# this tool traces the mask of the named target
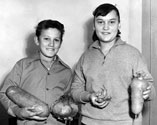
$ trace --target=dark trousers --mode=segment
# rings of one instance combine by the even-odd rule
[[[81,123],[81,125],[86,125],[82,123]]]

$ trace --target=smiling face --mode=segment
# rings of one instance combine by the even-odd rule
[[[117,14],[115,10],[112,10],[112,11],[107,14],[108,15],[102,16],[101,15],[96,17],[95,16],[94,22],[94,26],[96,34],[100,41],[100,42],[104,42],[106,43],[115,41],[118,31],[120,27],[120,25]]]
[[[36,37],[35,41],[38,46],[40,47],[40,51],[41,55],[45,57],[46,58],[53,58],[57,53],[58,52],[61,45],[61,33],[58,29],[54,28],[50,28],[46,29],[43,29],[41,32],[40,36],[38,37]]]

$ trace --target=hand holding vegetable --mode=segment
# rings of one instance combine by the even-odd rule
[[[29,119],[31,119],[39,121],[43,121],[47,119],[47,117],[41,117],[37,115],[35,116],[33,116]]]
[[[143,91],[143,99],[145,100],[149,98],[151,91],[151,85],[150,85],[146,88],[147,89]]]
[[[131,85],[131,99],[132,103],[131,106],[132,112],[136,115],[137,115],[142,111],[143,107],[144,99],[147,99],[149,96],[149,94],[151,90],[151,86],[149,86],[147,81],[145,79],[144,81],[143,75],[139,74],[138,75],[134,77]]]
[[[18,118],[23,119],[31,119],[35,120],[42,121],[47,119],[47,117],[42,117],[38,116],[38,113],[30,111],[32,110],[32,107],[29,107],[21,108],[17,106],[16,106],[12,109],[14,113]]]
[[[67,95],[64,95],[62,96],[55,102],[53,106],[52,105],[51,113],[57,117],[57,118],[66,120],[68,119],[72,120],[73,117],[77,114],[78,110],[78,106],[76,105],[71,97]]]
[[[6,93],[7,97],[21,108],[20,114],[28,116],[30,115],[31,116],[37,116],[44,117],[42,118],[48,117],[49,113],[49,109],[47,104],[40,100],[36,97],[32,95],[26,91],[22,89],[17,86],[11,86],[7,88]]]
[[[90,99],[93,105],[99,108],[103,108],[107,106],[109,103],[111,99],[111,97],[107,95],[107,91],[105,87],[103,87],[102,90],[91,94]]]
[[[152,77],[151,79],[148,74],[143,71],[140,71],[136,73],[134,77],[137,78],[140,76],[144,79],[143,80],[151,82],[152,81]],[[145,100],[149,98],[151,91],[151,87],[152,87],[149,83],[147,87],[144,91],[143,89],[143,99]]]
[[[97,93],[92,93],[90,97],[91,102],[95,107],[102,108],[106,107],[109,103],[109,101],[102,100],[101,102],[98,102],[98,98],[96,94]]]

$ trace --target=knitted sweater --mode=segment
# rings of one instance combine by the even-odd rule
[[[84,124],[91,125],[132,125],[133,119],[132,114],[130,108],[130,100],[129,87],[132,81],[133,76],[139,71],[143,71],[148,74],[150,81],[151,85],[153,80],[148,70],[145,62],[143,57],[139,51],[135,48],[133,46],[129,45],[120,39],[118,39],[115,44],[106,55],[103,54],[100,48],[98,41],[94,42],[89,48],[86,52],[84,52],[76,66],[75,70],[74,79],[71,92],[73,97],[76,101],[81,102],[80,98],[80,94],[100,91],[103,86],[107,89],[107,94],[111,96],[111,100],[108,106],[102,109],[97,108],[91,105],[91,103],[86,103],[81,106],[82,121]],[[142,119],[141,115],[136,119],[137,125],[142,125]],[[152,96],[153,94],[155,92],[152,92]]]

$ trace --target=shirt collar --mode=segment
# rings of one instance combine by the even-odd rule
[[[41,60],[39,51],[38,53],[37,53],[30,58],[30,63],[37,61],[40,61]],[[54,61],[66,67],[69,67],[70,68],[67,64],[62,61],[58,55],[55,55],[55,60]]]
[[[126,42],[121,40],[120,36],[119,39],[118,37],[114,45],[115,46],[126,44]],[[100,49],[100,44],[98,40],[94,42],[94,43],[89,47],[92,48]]]
[[[31,58],[31,62],[32,62],[36,61],[41,60],[40,53],[41,52],[39,52],[35,54],[31,57],[29,58]],[[56,56],[55,54],[54,61],[59,60],[60,62],[60,59],[57,54]]]

